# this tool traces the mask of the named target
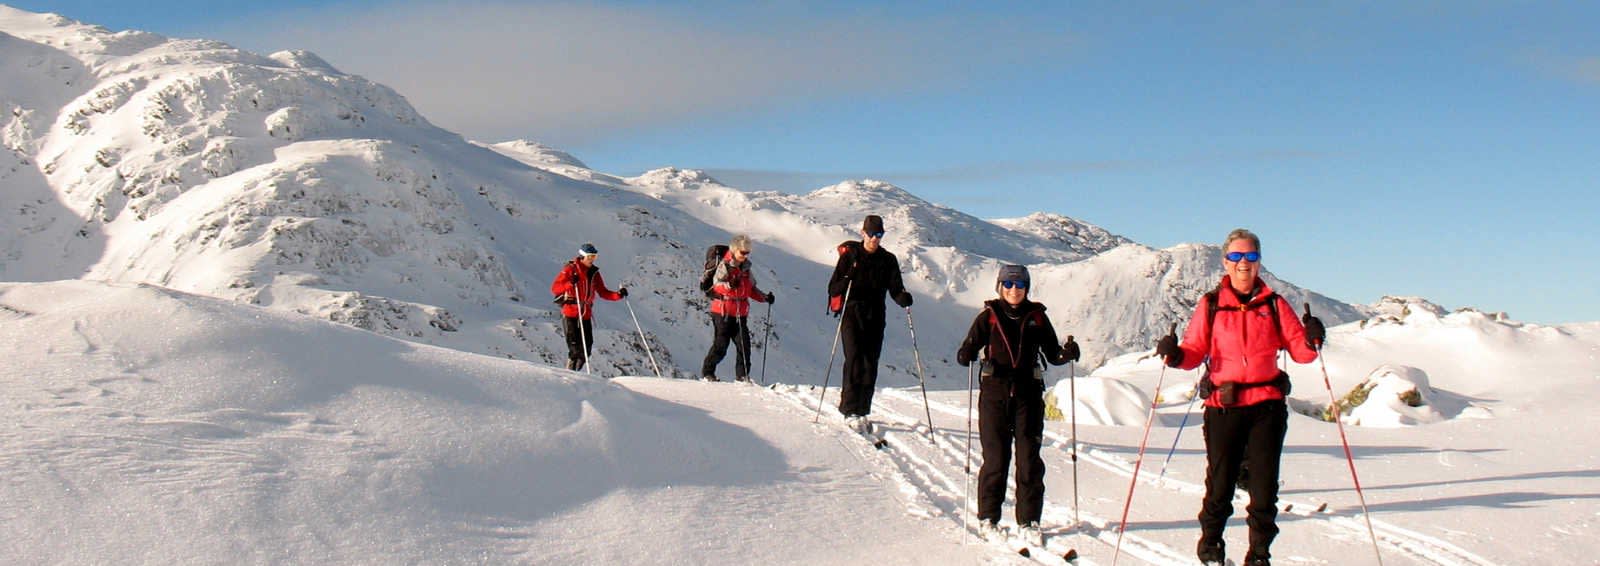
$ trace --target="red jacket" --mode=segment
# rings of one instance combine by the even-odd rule
[[[749,300],[766,303],[766,293],[757,288],[753,275],[749,271],[749,261],[736,261],[731,251],[726,254],[718,265],[714,274],[712,291],[714,295],[710,305],[710,312],[717,315],[741,317],[747,317],[749,313]]]
[[[598,267],[591,266],[587,269],[581,269],[580,257],[566,263],[551,285],[552,294],[563,299],[562,304],[562,315],[569,318],[578,318],[580,313],[579,305],[581,301],[583,319],[592,319],[593,307],[596,295],[610,301],[617,301],[622,299],[621,295],[607,288],[599,272]]]
[[[1316,359],[1317,353],[1306,344],[1304,329],[1292,306],[1260,280],[1256,281],[1258,291],[1248,305],[1241,305],[1238,297],[1231,289],[1228,277],[1224,276],[1217,294],[1218,304],[1211,328],[1207,328],[1205,322],[1210,307],[1203,298],[1197,306],[1182,340],[1183,359],[1179,369],[1192,369],[1204,362],[1208,364],[1210,378],[1219,388],[1224,382],[1261,383],[1272,381],[1278,375],[1277,356],[1280,350],[1287,350],[1296,363],[1308,363]],[[1239,390],[1236,406],[1250,405],[1284,397],[1276,387],[1251,387]],[[1212,407],[1220,407],[1220,390],[1207,398],[1205,404]],[[1271,320],[1272,310],[1267,301],[1278,301],[1278,325]]]

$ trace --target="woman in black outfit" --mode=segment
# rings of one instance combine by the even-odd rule
[[[1013,442],[1016,450],[1016,518],[1023,542],[1038,546],[1043,544],[1038,522],[1042,513],[1045,465],[1040,455],[1045,410],[1041,358],[1056,366],[1079,359],[1079,347],[1072,340],[1060,345],[1043,305],[1027,300],[1030,278],[1025,265],[1006,265],[1001,268],[996,288],[1000,298],[985,302],[985,309],[978,314],[957,353],[957,363],[968,367],[982,348],[985,352],[980,371],[979,424],[983,461],[978,480],[978,514],[980,535],[991,541],[1000,537],[998,526]]]

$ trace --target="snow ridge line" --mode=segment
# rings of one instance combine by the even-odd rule
[[[1373,529],[1378,532],[1380,541],[1393,550],[1426,562],[1443,566],[1494,566],[1495,563],[1451,543],[1373,518]],[[1280,510],[1304,518],[1315,519],[1324,524],[1357,536],[1366,536],[1365,525],[1354,515],[1346,516],[1328,512],[1330,516],[1320,516],[1314,511],[1320,503],[1280,498],[1278,503]],[[1080,438],[1080,459],[1123,477],[1132,476],[1132,464],[1095,448]],[[1150,474],[1140,473],[1140,482],[1161,489],[1203,497],[1204,489],[1201,485],[1171,478],[1158,479]],[[1049,447],[1068,452],[1070,439],[1047,429],[1045,435]],[[929,401],[942,406],[936,409],[942,412],[959,411],[956,407],[936,401]],[[1247,494],[1237,491],[1234,496],[1248,498]],[[1105,531],[1115,533],[1110,528]]]

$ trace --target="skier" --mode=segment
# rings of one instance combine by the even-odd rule
[[[572,370],[583,369],[592,352],[593,338],[592,315],[596,295],[610,301],[619,301],[629,295],[626,286],[614,291],[608,289],[594,263],[598,255],[598,249],[591,243],[583,243],[580,247],[578,256],[567,262],[552,283],[551,290],[557,304],[561,304],[569,356],[566,368]]]
[[[1196,395],[1204,395],[1203,431],[1207,453],[1206,492],[1198,518],[1201,529],[1196,555],[1204,564],[1221,564],[1225,560],[1223,527],[1233,512],[1232,500],[1235,484],[1244,463],[1248,462],[1248,506],[1249,548],[1245,558],[1246,566],[1269,566],[1269,546],[1280,530],[1276,525],[1279,467],[1287,423],[1288,376],[1274,365],[1279,351],[1285,349],[1296,363],[1313,362],[1326,335],[1323,322],[1308,313],[1303,319],[1295,319],[1293,307],[1260,279],[1261,249],[1259,237],[1242,228],[1233,230],[1225,239],[1222,262],[1225,273],[1217,289],[1206,294],[1196,307],[1181,344],[1172,333],[1159,340],[1156,351],[1170,368],[1191,369],[1207,363],[1209,374]]]
[[[885,312],[884,299],[886,294],[900,307],[909,308],[913,301],[912,296],[905,290],[896,256],[880,246],[885,232],[882,219],[877,215],[867,215],[860,231],[862,241],[845,243],[830,280],[828,290],[830,297],[848,297],[840,309],[844,362],[839,409],[851,428],[863,433],[870,432],[870,423],[866,420],[874,393],[885,326]]]
[[[748,324],[749,300],[771,304],[775,301],[774,293],[760,291],[750,270],[751,243],[747,236],[740,234],[731,239],[726,253],[716,266],[712,280],[713,284],[706,294],[711,297],[710,310],[714,334],[714,340],[703,362],[701,374],[706,381],[718,381],[714,371],[726,355],[730,339],[734,345],[736,354],[735,373],[737,382],[748,382],[751,363]]]
[[[992,541],[999,538],[998,526],[1013,442],[1016,450],[1016,518],[1023,543],[1043,547],[1039,522],[1043,507],[1045,465],[1040,453],[1044,424],[1044,385],[1040,357],[1057,366],[1080,358],[1077,342],[1056,343],[1057,335],[1041,304],[1027,300],[1031,276],[1024,265],[1006,265],[1001,267],[995,288],[1000,298],[987,301],[957,352],[957,363],[964,367],[975,360],[980,349],[985,351],[980,370],[979,427],[983,461],[978,478],[978,515],[980,536]]]

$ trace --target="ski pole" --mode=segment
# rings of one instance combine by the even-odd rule
[[[964,497],[962,513],[963,533],[963,544],[965,544],[967,531],[967,517],[970,508],[971,486],[972,419],[973,395],[972,397],[975,369],[969,363],[969,381],[966,426],[966,443],[964,473]]]
[[[1193,406],[1199,397],[1197,391],[1191,398],[1188,403],[1182,420],[1180,423],[1180,427],[1175,435],[1173,443],[1162,465],[1160,472],[1156,481],[1157,485],[1161,485],[1166,470],[1174,454],[1189,417],[1192,411]]]
[[[1379,566],[1383,564],[1381,554],[1378,543],[1353,459],[1353,455],[1348,442],[1342,422],[1342,413],[1337,404],[1326,368],[1325,360],[1322,354],[1323,344],[1317,342],[1314,346],[1318,354],[1318,359],[1325,386],[1328,392],[1330,400],[1330,407],[1333,411],[1335,422],[1338,427],[1343,448],[1362,510],[1363,515]],[[1311,313],[1309,303],[1305,303],[1305,312],[1308,317]]]
[[[1112,563],[1115,566],[1120,555],[1121,544],[1126,530],[1126,522],[1138,476],[1149,435],[1157,409],[1167,364],[1163,358],[1161,365],[1161,370],[1152,400],[1135,464],[1129,488],[1121,518],[1119,522],[1118,535]],[[1168,335],[1175,335],[1176,323],[1172,323]]]
[[[834,340],[830,344],[830,355],[822,390],[819,396],[819,403],[816,414],[813,421],[815,423],[819,421],[826,393],[827,385],[831,376],[831,369],[836,351],[839,341],[845,316],[849,303],[848,299],[853,285],[853,281],[847,281],[847,287],[843,298]]]
[[[641,342],[644,346],[651,362],[656,377],[661,378],[662,376],[651,349],[648,343],[633,309],[631,307],[631,301],[624,297],[624,302],[637,329],[641,338]]]
[[[767,303],[767,310],[766,325],[763,343],[763,354],[762,367],[760,375],[760,385],[764,386],[764,376],[767,363],[767,354],[770,347],[770,336],[772,324],[771,321],[771,303]]]
[[[592,375],[592,368],[590,363],[587,331],[585,323],[585,309],[581,295],[578,304],[579,316],[577,322],[580,335],[580,340],[584,362],[584,367],[586,374]]]
[[[1081,520],[1079,514],[1078,463],[1078,445],[1076,433],[1076,425],[1075,362],[1069,362],[1069,390],[1071,398],[1070,418],[1071,444],[1070,455],[1073,469],[1074,517],[1074,528],[1081,526]],[[1072,341],[1073,337],[1069,335],[1068,342]]]
[[[916,363],[921,390],[924,401],[925,411],[928,424],[928,437],[931,443],[934,442],[933,426],[926,389],[926,385],[923,366],[920,357],[920,353],[917,344],[916,335],[910,307],[905,307],[909,331],[913,344],[914,358]]]

